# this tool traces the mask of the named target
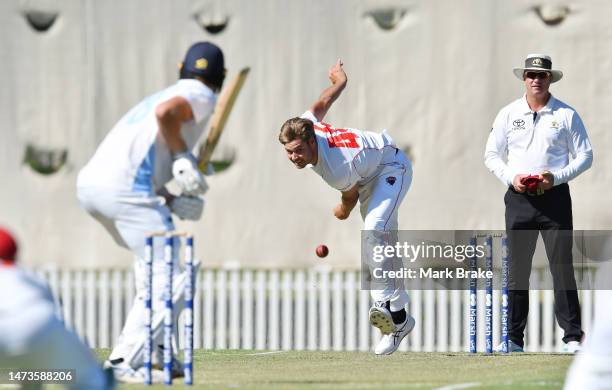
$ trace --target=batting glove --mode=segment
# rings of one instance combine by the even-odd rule
[[[171,202],[170,207],[171,211],[182,220],[189,220],[196,221],[200,219],[203,213],[204,205],[204,199],[200,197],[192,196],[186,196],[182,195],[177,197]]]
[[[173,177],[181,190],[181,195],[194,196],[203,195],[208,190],[208,186],[204,177],[198,169],[198,162],[194,155],[187,152],[176,155],[172,168]]]

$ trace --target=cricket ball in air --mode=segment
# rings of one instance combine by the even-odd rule
[[[321,258],[322,258],[326,257],[329,253],[329,250],[327,246],[325,245],[319,245],[316,249],[316,255]]]

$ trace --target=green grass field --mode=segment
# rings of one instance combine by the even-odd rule
[[[571,355],[554,354],[472,355],[465,353],[396,353],[390,356],[378,357],[371,353],[357,352],[270,352],[237,350],[223,351],[206,351],[198,350],[194,352],[195,370],[195,389],[253,389],[280,390],[327,389],[431,389],[443,388],[447,390],[467,389],[561,389],[566,371],[572,359]],[[123,385],[122,389],[167,388],[162,385],[147,387],[143,385]],[[101,360],[108,355],[109,350],[97,350]],[[182,387],[182,378],[174,384]]]

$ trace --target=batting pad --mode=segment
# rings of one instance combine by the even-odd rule
[[[184,301],[184,293],[187,280],[187,271],[183,271],[173,279],[173,294],[172,298],[173,306],[173,343],[174,353],[177,349],[177,345],[176,338],[178,330],[178,317],[183,309]],[[153,362],[161,362],[161,352],[157,346],[163,344],[163,328],[164,312],[161,307],[153,312],[152,324]],[[144,348],[146,340],[146,336],[145,332],[141,332],[133,346],[131,351],[124,357],[124,361],[135,369],[143,366],[144,356]],[[199,261],[193,263],[194,271],[194,278],[197,278],[197,274],[201,263]],[[194,279],[193,284],[193,291],[196,291]],[[144,310],[144,301],[139,301],[142,305]]]

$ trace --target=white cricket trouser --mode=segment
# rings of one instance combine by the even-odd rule
[[[75,378],[73,383],[67,386],[71,389],[86,390],[107,389],[106,377],[97,361],[89,349],[79,339],[74,333],[65,329],[63,324],[55,315],[55,309],[51,303],[41,302],[40,304],[21,309],[19,313],[14,312],[0,318],[0,368],[27,369],[35,370],[50,369],[69,369],[74,370]]]
[[[403,151],[398,150],[392,160],[385,164],[380,174],[359,189],[360,212],[364,221],[364,230],[370,241],[369,245],[394,245],[397,240],[398,218],[398,210],[412,182],[412,164]],[[384,287],[370,290],[372,299],[376,301],[390,301],[391,311],[398,311],[404,308],[409,298],[401,279],[387,278],[383,282]],[[394,259],[387,259],[381,264],[369,264],[370,270],[374,267],[380,267],[386,270],[397,270],[400,263]]]
[[[609,259],[598,271],[599,282],[608,290],[595,290],[595,305],[592,329],[587,332],[583,348],[577,355],[568,372],[564,389],[569,390],[577,389],[592,390],[612,390],[612,290],[610,290],[610,275],[612,275],[612,263]]]
[[[82,206],[97,220],[102,224],[120,246],[130,249],[135,255],[134,273],[135,277],[136,295],[120,336],[109,358],[111,360],[122,358],[136,370],[143,365],[143,348],[145,338],[144,310],[145,284],[144,250],[146,237],[149,232],[172,231],[174,227],[170,210],[158,197],[152,197],[137,193],[119,193],[98,188],[80,188],[76,191]],[[163,336],[161,319],[163,314],[164,302],[163,296],[165,276],[164,255],[164,237],[155,237],[154,242],[152,302],[154,328],[153,330],[154,346],[162,345]],[[178,239],[174,239],[174,281],[173,286],[175,307],[174,312],[175,318],[174,325],[176,330],[178,314],[183,304],[182,282],[176,283],[181,276],[177,261],[179,249]],[[154,359],[162,353],[158,348],[154,348]]]
[[[77,196],[83,208],[105,227],[117,244],[132,251],[137,258],[144,258],[145,236],[151,232],[175,230],[170,209],[163,203],[162,198],[139,193],[119,192],[102,188],[89,187],[85,188],[79,187],[77,191]],[[154,242],[156,253],[162,254],[164,239],[160,238]]]

